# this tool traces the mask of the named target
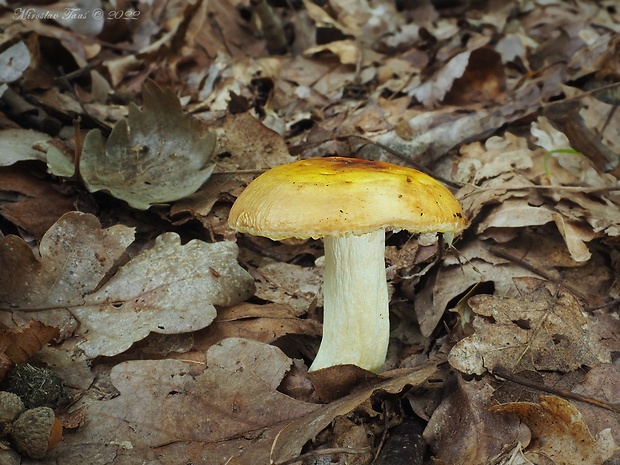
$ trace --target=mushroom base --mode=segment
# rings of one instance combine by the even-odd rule
[[[345,364],[353,364],[370,371],[377,372],[385,362],[389,338],[389,307],[384,256],[385,252],[385,230],[380,230],[359,236],[349,235],[338,237],[329,236],[324,238],[325,252],[324,306],[323,336],[319,350],[310,370],[312,371],[331,366]]]

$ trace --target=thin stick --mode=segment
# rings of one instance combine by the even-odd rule
[[[501,258],[503,258],[515,263],[531,272],[535,273],[552,283],[565,289],[583,302],[589,311],[590,309],[587,298],[580,292],[571,286],[559,282],[549,274],[543,270],[537,268],[525,261],[504,251],[497,247],[491,247],[490,250],[493,254]]]
[[[261,174],[268,170],[267,169],[267,168],[263,169],[253,169],[241,170],[227,171],[215,172],[210,176],[223,175],[248,175]]]
[[[620,413],[620,405],[611,403],[598,399],[580,394],[549,386],[529,380],[520,377],[509,373],[503,369],[499,368],[489,371],[492,375],[529,388],[545,392],[569,399],[589,404],[615,413]]]

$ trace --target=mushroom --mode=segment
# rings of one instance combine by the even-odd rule
[[[230,210],[229,225],[236,231],[278,240],[289,238],[324,238],[325,257],[323,337],[318,352],[309,370],[316,370],[336,365],[353,364],[370,371],[378,372],[385,361],[389,339],[389,303],[384,256],[385,250],[385,228],[402,229],[417,233],[440,232],[448,233],[448,240],[467,225],[463,210],[452,193],[437,180],[416,170],[384,162],[338,157],[327,157],[302,160],[270,169],[251,182],[238,198]]]

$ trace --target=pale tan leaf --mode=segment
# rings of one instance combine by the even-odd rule
[[[215,166],[209,162],[215,143],[215,136],[206,130],[198,120],[183,112],[180,102],[171,91],[164,91],[151,81],[143,87],[144,109],[140,110],[135,104],[130,104],[128,117],[117,122],[107,142],[103,138],[99,130],[91,130],[86,136],[80,163],[80,172],[88,189],[92,192],[104,190],[135,208],[146,210],[153,204],[172,202],[196,192],[209,177]]]
[[[233,243],[221,242],[212,244],[194,240],[182,245],[178,235],[169,232],[156,239],[154,246],[135,257],[116,271],[116,263],[133,239],[133,230],[120,224],[103,230],[96,217],[72,211],[62,217],[44,236],[39,247],[41,259],[37,259],[24,241],[16,236],[7,236],[0,244],[0,303],[12,312],[0,312],[0,321],[10,326],[35,319],[60,328],[63,339],[74,333],[82,337],[80,345],[88,357],[119,354],[151,332],[170,334],[193,331],[208,326],[216,315],[215,305],[227,306],[242,302],[254,293],[253,279],[237,262],[238,247]],[[107,273],[116,272],[109,280]]]
[[[84,304],[71,310],[81,324],[79,332],[85,340],[79,345],[89,357],[118,354],[130,347],[133,342],[140,340],[152,332],[171,334],[194,331],[208,326],[216,316],[215,305],[227,306],[238,303],[250,297],[254,292],[253,278],[236,262],[238,250],[236,244],[225,242],[209,244],[195,239],[182,246],[179,236],[173,233],[166,233],[157,238],[154,246],[133,259],[119,270],[111,279],[95,292],[87,296]]]
[[[286,373],[290,370],[293,361],[278,348],[274,346],[262,344],[256,341],[238,338],[228,338],[213,346],[209,351],[208,364],[217,364],[219,368],[235,371],[241,364],[258,379],[262,380],[274,390],[278,388]]]
[[[328,43],[329,44],[318,45],[305,50],[303,54],[310,56],[324,52],[329,52],[337,56],[339,60],[342,64],[353,65],[357,65],[361,59],[361,51],[356,43],[351,40],[342,40]]]
[[[35,148],[36,144],[44,142],[51,137],[44,133],[29,129],[17,129],[13,128],[9,129],[0,130],[0,166],[9,166],[19,161],[30,160],[45,160],[45,154]]]
[[[588,261],[592,255],[586,243],[595,239],[596,235],[589,227],[566,218],[562,215],[558,213],[553,213],[553,219],[558,229],[564,240],[573,260],[579,263]]]

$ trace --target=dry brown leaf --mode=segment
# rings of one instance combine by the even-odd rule
[[[346,25],[338,22],[338,20],[329,15],[326,10],[322,8],[318,5],[308,0],[303,0],[304,5],[310,18],[318,25],[322,27],[332,27],[341,31],[346,34],[351,34],[357,31],[349,30]]]
[[[375,374],[359,367],[355,365],[337,365],[310,372],[306,375],[314,387],[316,396],[323,402],[327,403],[344,396],[348,393],[354,391],[356,386],[377,384],[381,379]]]
[[[361,51],[357,43],[352,40],[343,40],[327,43],[329,44],[318,45],[305,50],[304,53],[307,57],[326,52],[329,52],[337,56],[340,62],[341,63],[347,65],[357,65],[361,59]]]
[[[286,374],[292,368],[293,360],[288,357],[277,347],[241,338],[228,338],[215,345],[208,351],[207,362],[208,368],[216,364],[219,368],[232,371],[237,370],[241,365],[247,371],[275,391],[278,387]]]
[[[513,173],[517,170],[526,170],[533,167],[532,152],[528,147],[527,140],[522,137],[518,137],[508,132],[502,136],[492,136],[483,143],[477,142],[460,147],[460,152],[463,156],[456,165],[454,180],[458,182],[488,186],[485,181],[498,177],[504,173]]]
[[[531,443],[525,448],[525,456],[536,463],[543,457],[548,458],[555,465],[572,465],[578,463],[582,463],[590,465],[602,465],[618,448],[609,429],[601,431],[596,437],[592,436],[579,411],[569,402],[558,397],[550,396],[541,396],[538,404],[519,402],[491,407],[492,412],[516,414],[523,423],[530,429],[532,437]]]
[[[463,373],[476,374],[499,367],[512,371],[535,370],[551,370],[567,372],[577,369],[583,365],[593,366],[599,363],[608,363],[611,355],[602,346],[596,335],[591,332],[588,324],[590,317],[583,313],[581,304],[565,289],[559,289],[554,296],[544,286],[538,289],[520,298],[513,298],[485,295],[478,295],[469,299],[469,304],[476,315],[473,322],[475,334],[460,341],[450,351],[448,360],[452,366]]]
[[[594,368],[588,372],[582,382],[575,386],[572,391],[578,394],[598,399],[616,407],[616,411],[602,409],[598,406],[585,403],[577,403],[580,412],[590,431],[601,431],[609,428],[616,444],[620,444],[620,417],[618,414],[617,409],[620,404],[620,361],[616,360],[611,364],[602,364]],[[620,448],[613,454],[616,460],[620,458]]]
[[[381,390],[393,394],[399,393],[407,386],[417,387],[424,382],[436,372],[436,366],[429,364],[410,370],[404,370],[401,375],[376,385],[371,388],[362,389],[322,407],[322,408],[305,417],[294,421],[285,426],[278,434],[271,447],[270,459],[278,463],[296,456],[305,442],[313,438],[337,416],[346,414],[370,398],[373,392]]]
[[[70,310],[80,323],[79,334],[83,339],[79,346],[90,358],[102,355],[115,355],[124,351],[135,342],[144,338],[151,332],[173,334],[196,331],[209,325],[216,316],[215,305],[226,306],[236,304],[252,296],[254,289],[253,279],[237,262],[238,247],[230,242],[206,243],[195,239],[182,245],[179,236],[173,233],[165,233],[157,238],[153,247],[133,258],[100,288],[86,297],[84,303]]]
[[[522,228],[528,226],[540,226],[554,221],[554,211],[545,205],[531,205],[524,199],[514,198],[505,200],[499,205],[494,208],[477,226],[478,233],[486,232],[492,236],[493,232],[486,231],[490,228]]]
[[[0,206],[0,213],[4,218],[40,239],[51,226],[64,214],[74,209],[75,200],[72,196],[63,195],[49,183],[44,183],[22,167],[16,166],[0,168],[0,195],[5,199]]]
[[[16,364],[22,364],[27,362],[49,342],[59,337],[59,332],[57,328],[54,328],[37,321],[32,321],[27,324],[15,329],[0,329],[0,354],[1,358],[0,367],[0,382],[2,380],[10,368]]]
[[[444,262],[417,293],[414,297],[416,315],[423,335],[430,336],[448,308],[448,304],[456,297],[466,292],[473,286],[483,283],[492,283],[497,294],[515,297],[519,295],[514,282],[514,277],[525,276],[536,277],[538,275],[490,252],[489,242],[478,239],[472,239],[462,246],[457,244],[458,254],[447,256]]]
[[[459,160],[456,172],[456,180],[480,185],[479,190],[469,185],[459,195],[470,218],[479,214],[484,205],[495,205],[477,225],[477,231],[486,235],[494,236],[494,229],[533,226],[554,222],[575,262],[586,262],[592,256],[588,244],[603,233],[613,237],[619,234],[618,219],[618,200],[613,190],[609,193],[605,190],[615,182],[608,174],[598,173],[583,155],[572,153],[553,153],[551,151],[571,149],[566,136],[553,128],[544,117],[531,124],[531,131],[540,146],[545,148],[533,151],[529,149],[527,139],[508,134],[504,138],[493,137],[484,144],[474,143],[460,149],[464,157]],[[600,192],[590,195],[586,192],[581,192],[572,186],[586,186],[601,188]],[[565,190],[560,186],[571,186]]]
[[[213,346],[207,354],[207,367],[204,372],[182,361],[170,360],[125,362],[113,368],[111,380],[120,392],[120,396],[107,401],[89,402],[84,406],[88,418],[96,419],[77,431],[70,448],[92,441],[102,447],[109,441],[126,444],[131,448],[143,450],[158,446],[165,452],[165,445],[180,442],[217,443],[243,435],[247,438],[245,447],[251,447],[251,437],[259,437],[264,428],[286,422],[315,410],[321,406],[296,401],[273,389],[292,362],[275,347],[240,339],[226,340],[219,346]],[[215,455],[202,463],[219,463],[222,458]],[[229,452],[229,457],[241,453],[234,445]]]
[[[12,128],[6,129],[0,131],[0,146],[1,150],[0,161],[0,166],[9,166],[19,161],[30,160],[44,160],[45,156],[43,152],[37,149],[37,145],[43,143],[51,137],[44,133],[28,129],[22,129]]]
[[[196,337],[196,341],[194,345],[195,350],[204,351],[214,344],[223,339],[233,337],[249,339],[265,343],[270,343],[287,334],[298,334],[313,337],[320,337],[322,330],[321,324],[315,320],[299,318],[299,313],[286,305],[278,304],[269,304],[257,305],[249,303],[243,303],[236,306],[220,309],[214,321],[204,333]]]
[[[567,247],[574,261],[580,263],[588,261],[592,255],[587,244],[596,238],[597,234],[591,230],[589,226],[580,222],[570,220],[559,213],[553,213],[553,219],[561,235],[564,239]]]
[[[334,453],[330,455],[322,456],[319,460],[331,460],[331,463],[346,463],[346,465],[367,465],[372,463],[373,457],[372,451],[373,441],[373,437],[371,429],[366,424],[360,424],[352,419],[342,416],[336,418],[333,423],[332,430],[332,435],[324,447],[333,447],[343,449],[343,453]],[[352,452],[347,454],[347,449]]]
[[[327,405],[311,404],[295,400],[273,389],[292,362],[272,346],[241,339],[230,339],[212,347],[207,354],[207,367],[203,373],[185,362],[169,360],[123,362],[112,370],[112,381],[121,395],[108,401],[87,400],[80,402],[89,421],[64,441],[51,457],[66,465],[82,464],[84,456],[108,456],[108,449],[113,448],[115,458],[103,463],[122,463],[146,456],[152,464],[186,463],[190,461],[195,463],[253,465],[260,463],[278,463],[298,455],[306,442],[312,439],[338,416],[348,413],[370,397],[378,388],[394,394],[406,387],[419,385],[435,372],[435,367],[428,366],[360,391]]]
[[[445,103],[451,104],[462,105],[470,104],[478,102],[500,101],[504,99],[505,82],[504,67],[499,52],[485,46],[472,51],[468,63],[462,76],[454,81],[450,91],[446,94]]]
[[[222,128],[217,132],[218,138],[215,154],[227,154],[219,159],[218,168],[225,171],[238,170],[255,170],[268,169],[283,164],[289,163],[297,159],[290,155],[284,138],[279,134],[248,113],[226,115]]]
[[[443,401],[433,414],[424,432],[424,436],[431,447],[436,458],[452,465],[484,465],[491,463],[490,459],[499,454],[505,446],[518,442],[527,443],[529,438],[527,431],[520,427],[518,418],[501,415],[490,410],[493,390],[491,386],[483,382],[466,382],[459,378],[457,390]]]
[[[141,13],[136,21],[108,21],[95,42],[53,22],[15,17],[14,7],[0,10],[1,51],[23,39],[32,64],[4,91],[0,127],[46,128],[45,113],[62,116],[65,125],[77,114],[83,128],[104,127],[126,115],[126,106],[148,75],[171,87],[189,113],[220,126],[219,156],[210,157],[220,171],[259,170],[291,161],[287,146],[298,156],[350,155],[406,163],[405,157],[433,169],[435,173],[466,185],[459,194],[474,228],[456,244],[468,261],[451,254],[424,279],[410,278],[412,258],[402,250],[389,256],[395,290],[392,315],[408,323],[412,300],[425,338],[415,338],[415,329],[401,321],[394,332],[393,366],[401,366],[433,355],[433,343],[450,340],[438,326],[446,308],[458,300],[460,324],[471,314],[461,297],[474,285],[517,300],[520,313],[500,323],[476,315],[485,338],[496,331],[508,339],[536,323],[520,304],[537,289],[519,281],[538,272],[572,290],[590,308],[608,304],[619,295],[617,239],[620,235],[618,167],[606,173],[618,160],[620,111],[616,111],[618,87],[588,94],[593,88],[618,81],[620,16],[615,0],[585,1],[473,2],[333,0],[271,3],[290,34],[290,55],[270,56],[259,28],[251,20],[256,2],[247,0],[199,0],[188,6],[180,2],[120,0],[114,10]],[[285,311],[283,305],[245,305],[220,309],[217,322],[201,331],[185,334],[174,362],[130,362],[114,368],[113,380],[122,392],[108,404],[96,396],[119,394],[103,389],[108,359],[86,359],[75,339],[39,352],[36,360],[57,368],[71,385],[84,389],[83,409],[74,414],[81,423],[46,463],[108,465],[153,464],[263,465],[295,458],[300,452],[334,446],[362,448],[387,444],[358,414],[372,415],[368,394],[381,388],[344,387],[338,400],[323,406],[293,402],[273,389],[291,363],[278,349],[221,338],[243,335],[266,343],[287,334],[317,336],[321,328],[314,319],[302,319],[320,303],[320,267],[265,266],[264,255],[275,261],[302,264],[320,255],[320,247],[284,245],[245,237],[242,259],[261,287],[262,299],[289,303],[295,311]],[[472,383],[448,400],[436,417],[442,428],[434,443],[437,464],[474,463],[505,465],[552,463],[550,458],[530,456],[528,444],[506,444],[494,457],[489,450],[515,437],[489,419],[487,389]],[[153,211],[184,234],[235,241],[226,224],[229,203],[256,173],[219,174],[188,199],[177,202],[168,216],[158,208]],[[29,207],[0,224],[0,283],[20,286],[21,272],[31,284],[49,286],[29,247],[1,237],[17,227],[31,231],[24,217],[36,220],[44,217],[22,202],[1,207]],[[69,311],[46,310],[46,317],[56,316],[64,334],[114,340],[106,325],[127,345],[123,330],[139,337],[143,328],[113,329],[114,319],[131,321],[134,300],[112,301],[89,309],[109,313],[76,333],[79,323]],[[113,265],[77,269],[83,280],[93,275],[94,287],[77,292],[61,279],[52,297],[66,305],[105,286],[123,264],[125,246],[106,234],[76,233],[77,243],[106,239],[115,252],[103,257],[99,248],[90,250]],[[20,129],[19,141],[0,132],[0,164],[29,159],[45,161],[45,146]],[[578,390],[617,404],[617,366],[594,364]],[[620,350],[614,307],[588,313],[587,330],[594,340],[603,339],[608,353]],[[73,159],[52,148],[73,147],[72,129],[66,126],[47,149],[47,162],[54,175],[71,173]],[[117,212],[101,195],[79,195],[79,208],[97,212],[102,222],[114,225]],[[578,404],[592,432],[617,426],[617,418]],[[112,361],[166,356],[170,344],[150,353],[155,335]],[[44,314],[14,311],[1,298],[2,320],[14,326]],[[309,399],[303,362],[296,359],[295,397]],[[370,463],[372,457],[346,455],[321,457],[306,462]],[[552,332],[548,345],[578,347],[578,334]],[[430,371],[418,379],[414,372],[399,378],[390,389],[397,390],[430,377]],[[567,141],[584,142],[583,155],[549,152],[565,146]],[[3,271],[5,244],[20,252],[9,264],[16,273]],[[31,103],[25,108],[13,108],[7,90]],[[580,323],[583,315],[562,309],[557,317]],[[57,240],[82,258],[89,258],[78,244]],[[428,401],[413,407],[416,414],[429,419]],[[48,177],[39,181],[65,189],[73,185]],[[528,129],[522,124],[536,118],[542,107],[552,122],[540,118]],[[192,440],[197,435],[220,435],[228,436],[215,441]],[[203,374],[198,370],[208,347],[210,365]],[[37,10],[62,11],[62,5],[48,2]],[[275,343],[292,351],[291,341],[305,338],[286,338]],[[15,186],[3,191],[3,201],[15,199]],[[414,93],[437,109],[429,111],[413,98]],[[68,23],[70,29],[94,24],[87,20]],[[422,398],[441,401],[440,389]],[[116,232],[130,242],[134,235],[118,228]],[[472,327],[466,324],[450,333],[457,336]],[[322,52],[312,59],[303,55],[307,50]],[[230,116],[240,108],[249,108],[249,114]],[[103,66],[107,73],[100,75],[89,70]],[[443,155],[461,147],[461,156]],[[21,199],[35,191],[19,189]],[[3,455],[13,465],[20,458]]]
[[[552,229],[497,229],[484,234],[498,243],[492,246],[489,240],[482,241],[477,249],[469,245],[464,248],[465,256],[473,260],[471,265],[464,265],[462,276],[448,270],[449,283],[443,278],[437,285],[443,287],[460,285],[461,280],[476,277],[470,267],[475,266],[479,273],[478,278],[481,282],[493,281],[496,294],[510,297],[517,296],[521,277],[530,276],[534,277],[543,275],[552,282],[562,283],[591,309],[610,302],[615,273],[604,265],[606,252],[602,250],[596,250],[589,261],[585,263],[578,263],[572,258],[564,240],[559,234],[554,234]],[[435,298],[443,299],[440,291],[435,291]],[[489,264],[495,265],[494,269]]]

